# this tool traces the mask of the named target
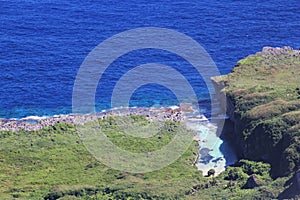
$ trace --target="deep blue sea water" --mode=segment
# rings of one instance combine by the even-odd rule
[[[300,0],[275,0],[257,1],[232,0],[214,1],[210,0],[192,1],[181,0],[177,1],[164,0],[152,1],[77,1],[24,0],[6,1],[0,0],[0,117],[11,118],[19,118],[32,115],[47,116],[72,112],[72,91],[76,75],[82,62],[91,50],[104,40],[120,32],[139,27],[159,27],[173,29],[191,37],[202,45],[213,58],[222,74],[229,73],[239,59],[261,50],[263,46],[281,46],[288,45],[296,48],[300,48]],[[151,62],[162,63],[173,67],[183,73],[191,83],[197,94],[201,108],[209,110],[209,100],[208,91],[202,79],[193,73],[188,63],[176,55],[158,50],[149,49],[129,53],[116,60],[110,67],[99,85],[96,97],[97,111],[110,108],[110,96],[115,83],[129,67]],[[177,103],[174,94],[165,88],[157,85],[147,85],[137,90],[132,97],[131,106],[173,105]]]

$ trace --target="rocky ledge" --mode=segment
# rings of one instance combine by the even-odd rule
[[[21,119],[0,119],[0,131],[9,131],[32,130],[39,130],[45,127],[49,126],[53,126],[57,123],[78,124],[84,124],[88,122],[94,121],[98,119],[105,119],[111,116],[128,116],[132,115],[141,116],[145,116],[149,120],[157,120],[162,121],[171,120],[177,122],[182,122],[185,118],[184,113],[194,112],[191,104],[180,104],[182,105],[172,107],[154,108],[122,108],[114,109],[107,111],[100,112],[93,114],[79,114],[61,115],[50,117],[29,117]]]

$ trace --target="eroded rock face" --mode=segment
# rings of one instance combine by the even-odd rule
[[[298,186],[298,190],[300,194],[300,171],[299,169],[295,176],[296,178],[296,182]]]
[[[295,50],[290,47],[277,48],[265,47],[262,51],[248,57],[238,62],[236,66],[230,74],[218,77],[213,77],[212,80],[217,94],[217,98],[223,103],[225,98],[227,102],[222,104],[224,109],[229,117],[225,125],[223,132],[223,137],[227,137],[234,145],[239,158],[255,160],[262,160],[271,163],[272,167],[272,175],[279,176],[287,175],[299,168],[300,164],[299,151],[300,139],[299,135],[300,131],[300,95],[298,93],[300,82],[300,50]]]
[[[258,187],[262,184],[260,184],[257,177],[255,176],[257,175],[251,175],[248,179],[246,183],[243,187],[243,189],[252,189],[256,187]]]

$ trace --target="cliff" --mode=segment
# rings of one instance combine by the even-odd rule
[[[277,48],[265,47],[261,52],[249,56],[239,61],[231,73],[227,75],[212,78],[218,98],[230,118],[226,121],[223,136],[229,139],[233,144],[240,158],[252,160],[269,162],[273,168],[271,172],[274,177],[287,175],[298,170],[300,162],[300,58],[300,50],[294,50],[289,47]]]

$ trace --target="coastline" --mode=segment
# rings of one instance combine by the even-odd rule
[[[186,128],[196,133],[192,140],[197,141],[199,150],[197,158],[194,164],[203,174],[207,174],[210,169],[214,169],[216,176],[225,170],[226,166],[225,152],[221,152],[219,148],[222,145],[223,141],[215,134],[217,129],[216,125],[212,124],[205,116],[196,112],[193,108],[193,104],[181,104],[177,106],[154,108],[116,108],[91,114],[77,114],[57,115],[50,117],[41,117],[31,116],[20,119],[0,119],[0,131],[11,131],[16,132],[24,130],[25,131],[37,131],[50,126],[54,126],[59,123],[62,123],[78,125],[83,125],[89,122],[104,119],[115,116],[123,117],[132,116],[144,116],[147,120],[170,121],[185,123]]]
[[[184,113],[193,112],[191,104],[183,104],[178,106],[165,107],[155,108],[148,108],[144,107],[140,108],[114,108],[112,109],[90,114],[76,114],[56,115],[48,117],[44,117],[30,116],[25,118],[17,119],[8,119],[4,118],[0,119],[0,131],[22,131],[20,130],[31,131],[40,130],[48,126],[53,126],[58,123],[62,123],[80,125],[93,121],[100,119],[105,119],[111,116],[129,116],[133,115],[140,116],[145,116],[149,120],[155,120],[164,121],[169,120],[177,122],[183,122],[185,119]]]

